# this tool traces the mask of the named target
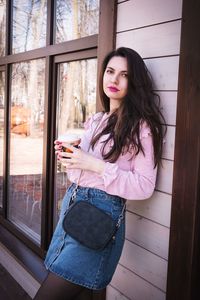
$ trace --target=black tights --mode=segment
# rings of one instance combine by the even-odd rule
[[[90,290],[81,286],[71,283],[68,281],[50,272],[45,280],[42,284],[37,293],[34,299],[35,300],[87,300],[92,300],[92,290]]]

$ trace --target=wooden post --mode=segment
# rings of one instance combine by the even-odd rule
[[[200,299],[199,287],[200,277],[199,267],[200,263],[200,166],[200,36],[197,29],[200,28],[200,20],[199,16],[200,6],[200,1],[194,0],[183,0],[183,10],[180,57],[179,78],[177,112],[176,135],[174,169],[174,174],[172,200],[172,208],[170,238],[169,253],[168,279],[167,288],[167,300],[172,300],[179,299],[183,300]]]

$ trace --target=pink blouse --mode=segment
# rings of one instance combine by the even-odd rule
[[[121,154],[115,163],[106,162],[103,174],[98,174],[91,171],[82,171],[81,175],[79,169],[67,170],[68,177],[70,181],[76,183],[79,179],[79,186],[88,187],[100,189],[110,194],[119,196],[128,200],[140,200],[149,198],[154,191],[156,178],[157,168],[154,168],[154,160],[152,140],[151,132],[148,126],[144,123],[142,123],[140,131],[140,137],[145,156],[142,152],[135,156],[132,154],[135,152],[128,152],[124,154]],[[85,133],[82,138],[80,145],[82,150],[88,151],[89,144],[94,132],[100,132],[106,124],[108,117],[107,113],[97,113],[88,119],[85,123]],[[100,138],[94,149],[95,150],[89,149],[89,153],[98,158],[103,159],[101,154],[102,142],[107,139],[107,135]],[[110,144],[106,146],[111,147],[111,141]]]

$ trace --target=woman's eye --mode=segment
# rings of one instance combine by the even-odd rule
[[[128,74],[124,73],[123,72],[122,77],[126,77],[124,78],[128,77]]]
[[[108,69],[107,72],[108,74],[112,74],[113,71]]]

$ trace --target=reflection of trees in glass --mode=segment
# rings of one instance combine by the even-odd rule
[[[96,59],[92,59],[86,60],[77,61],[66,63],[60,64],[59,82],[58,121],[58,128],[59,134],[66,132],[69,129],[77,128],[81,128],[83,124],[88,116],[95,112],[96,102]]]
[[[6,55],[5,54],[5,34],[6,18],[6,0],[0,0],[0,56]]]
[[[56,42],[58,43],[62,42],[98,33],[99,6],[99,0],[57,0],[56,3]]]
[[[11,95],[12,99],[11,118],[11,132],[18,134],[22,134],[27,135],[34,136],[35,134],[43,131],[44,105],[44,73],[45,63],[43,59],[39,59],[13,65],[12,74],[12,91]]]
[[[13,53],[21,52],[45,46],[46,40],[46,28],[47,6],[47,0],[14,0],[13,3]]]

